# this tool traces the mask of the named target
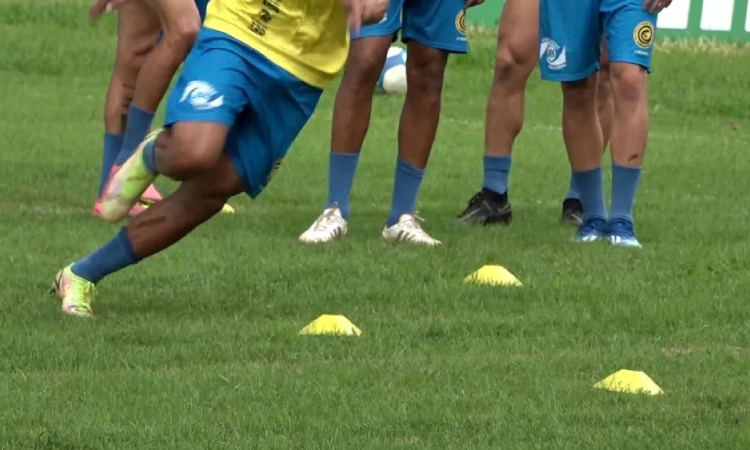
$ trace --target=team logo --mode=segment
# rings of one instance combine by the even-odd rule
[[[635,44],[639,47],[643,49],[647,49],[651,47],[653,43],[654,35],[654,28],[652,23],[648,21],[640,22],[634,29],[633,37]]]
[[[560,70],[566,67],[567,60],[566,57],[566,47],[561,47],[554,41],[548,38],[543,38],[540,45],[540,52],[539,59],[541,60],[544,58],[550,70]]]
[[[224,96],[219,94],[211,84],[203,81],[190,81],[187,85],[179,102],[187,101],[195,110],[209,110],[223,106]]]
[[[283,159],[279,159],[274,162],[274,164],[272,168],[269,172],[266,178],[266,186],[270,183],[272,179],[280,168],[282,164]]]
[[[456,30],[460,33],[465,35],[467,33],[466,22],[466,15],[465,10],[461,10],[458,14],[455,20],[455,24]]]

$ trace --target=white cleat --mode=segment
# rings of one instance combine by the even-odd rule
[[[441,242],[433,238],[426,233],[419,224],[420,218],[415,214],[404,214],[400,216],[398,223],[390,227],[385,227],[382,232],[382,238],[389,242],[409,242],[422,245],[431,246],[436,246],[441,244]]]
[[[347,222],[343,217],[339,208],[334,206],[325,209],[322,214],[318,217],[308,230],[306,230],[299,238],[299,242],[308,244],[326,243],[345,236],[347,233]]]

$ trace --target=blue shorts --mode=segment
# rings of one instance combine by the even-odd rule
[[[466,53],[468,49],[463,0],[391,0],[385,17],[380,23],[362,27],[360,34],[351,38],[358,39],[369,37],[393,36],[395,41],[398,32],[401,31],[402,41],[406,42],[412,40],[429,47],[454,53]]]
[[[179,122],[204,121],[220,123],[230,127],[224,150],[229,156],[249,195],[254,198],[265,188],[295,139],[312,114],[323,91],[308,85],[277,66],[256,50],[224,33],[203,27],[184,65],[183,70],[170,94],[167,104],[165,123],[167,127]]]
[[[540,66],[542,78],[549,81],[570,82],[587,78],[597,71],[599,67],[601,41],[604,36],[610,62],[622,62],[641,66],[649,72],[656,26],[657,14],[652,14],[642,8],[643,0],[540,0]]]

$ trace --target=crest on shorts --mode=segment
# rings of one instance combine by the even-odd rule
[[[651,47],[653,43],[654,37],[654,27],[652,23],[648,21],[640,22],[634,29],[633,37],[635,44],[642,49],[647,49]]]
[[[455,24],[456,30],[460,33],[465,35],[467,33],[466,22],[466,15],[465,10],[461,10],[456,17],[455,22]]]
[[[565,68],[567,64],[566,47],[561,47],[558,43],[551,39],[547,38],[542,38],[540,45],[539,59],[545,61],[550,70],[560,70]]]

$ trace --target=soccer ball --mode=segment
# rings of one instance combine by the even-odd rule
[[[388,51],[386,60],[377,83],[376,88],[379,93],[392,94],[405,94],[407,90],[406,61],[407,57],[407,53],[405,49],[395,46],[391,46]]]

